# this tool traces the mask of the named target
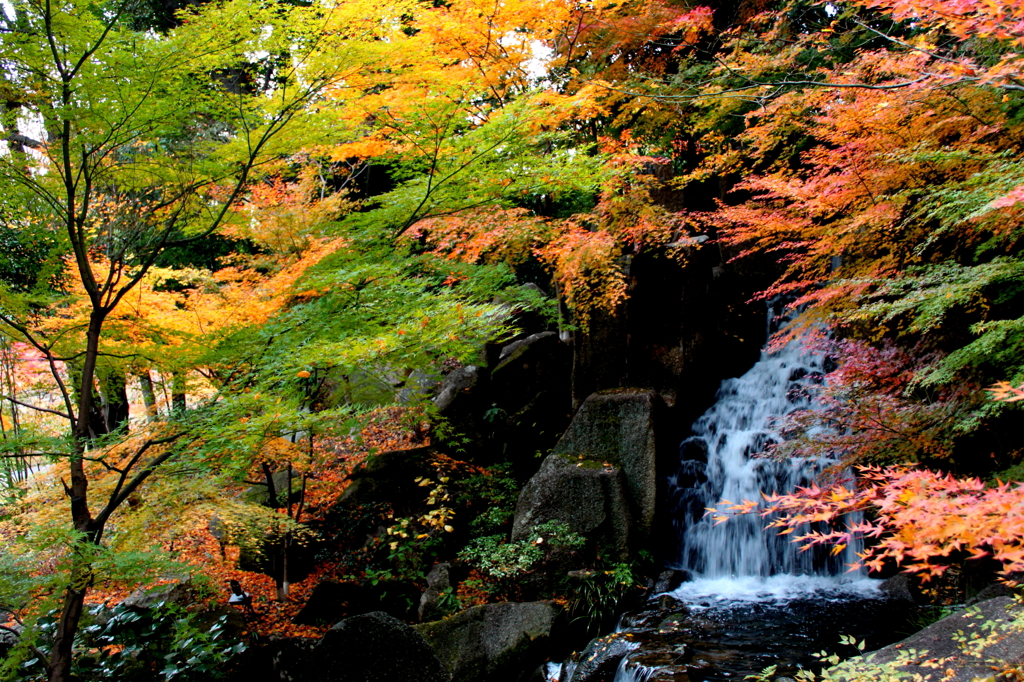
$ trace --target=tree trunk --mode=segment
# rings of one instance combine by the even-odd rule
[[[84,394],[89,394],[88,404],[89,408],[87,412],[78,412],[81,417],[78,421],[84,424],[86,442],[107,433],[107,426],[101,408],[102,402],[95,385],[95,360],[92,361],[93,369],[86,383],[84,367],[72,362],[65,363],[70,377],[70,386],[74,400],[82,407]]]
[[[149,423],[157,420],[158,412],[154,387],[149,369],[139,372],[138,377],[140,381],[142,395],[146,413],[146,418]]]
[[[184,411],[187,409],[186,390],[186,384],[184,372],[174,372],[172,375],[172,411]]]
[[[70,498],[71,521],[75,530],[84,535],[83,542],[98,544],[102,535],[102,527],[96,529],[88,504],[88,479],[85,473],[83,457],[93,434],[87,416],[95,412],[94,393],[94,382],[100,335],[105,313],[94,309],[87,333],[87,343],[82,366],[77,378],[79,418],[73,422],[74,451],[69,461],[70,486],[66,486],[66,493]],[[58,621],[49,664],[49,682],[70,682],[74,640],[82,615],[85,597],[92,580],[92,568],[88,561],[82,558],[76,548],[72,546],[73,564],[70,583],[65,589],[64,601]]]
[[[119,369],[112,369],[102,377],[104,404],[103,414],[107,431],[111,433],[128,424],[129,417],[129,403],[126,384],[127,378],[124,372]]]
[[[71,669],[73,650],[72,644],[84,607],[84,602],[87,588],[75,589],[70,587],[65,590],[64,602],[57,627],[57,632],[49,664],[50,675],[49,682],[69,682],[71,678]]]
[[[263,461],[262,467],[265,477],[268,496],[266,505],[272,509],[276,509],[278,506],[278,495],[273,477],[274,474],[269,464]]]

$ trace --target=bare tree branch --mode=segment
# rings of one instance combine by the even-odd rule
[[[7,400],[18,405],[37,411],[56,415],[72,421],[72,417],[68,414],[55,410],[20,401],[10,396],[4,394],[0,394],[0,399]]]

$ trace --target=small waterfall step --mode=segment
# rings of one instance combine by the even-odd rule
[[[724,500],[735,502],[760,498],[761,493],[786,492],[809,485],[832,460],[791,458],[783,460],[755,457],[783,440],[778,430],[779,421],[799,410],[815,409],[812,386],[823,382],[826,358],[796,338],[777,351],[763,350],[759,361],[743,376],[723,381],[714,405],[692,425],[692,435],[681,444],[679,471],[667,481],[678,544],[676,567],[686,569],[705,579],[737,578],[783,574],[824,576],[841,574],[856,560],[854,545],[837,557],[826,551],[801,552],[787,537],[764,531],[764,519],[752,514],[716,525],[704,512]]]
[[[751,514],[716,525],[703,514],[725,498],[734,502],[759,498],[762,492],[785,492],[810,484],[831,459],[757,458],[772,445],[782,442],[778,423],[796,410],[814,409],[813,387],[824,380],[827,359],[796,339],[774,352],[763,351],[759,360],[744,376],[723,381],[713,406],[693,424],[692,435],[681,444],[679,470],[668,480],[678,551],[673,567],[689,571],[695,578],[669,593],[669,598],[651,599],[644,611],[622,615],[619,631],[604,638],[627,638],[630,646],[620,646],[613,682],[643,682],[672,679],[699,682],[736,681],[774,664],[790,674],[799,667],[816,667],[815,652],[836,649],[840,635],[851,635],[875,648],[898,640],[912,608],[908,604],[885,599],[877,589],[878,581],[845,572],[859,548],[851,547],[835,558],[828,552],[801,552],[787,537],[764,531],[764,518]],[[548,671],[552,682],[611,682],[610,672],[596,678],[585,671],[595,668],[577,657]]]

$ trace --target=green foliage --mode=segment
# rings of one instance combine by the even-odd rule
[[[560,197],[595,192],[606,172],[603,155],[594,153],[565,131],[537,131],[548,113],[524,97],[485,117],[476,126],[467,126],[466,101],[443,98],[424,103],[420,115],[402,123],[401,138],[420,140],[409,155],[393,158],[393,175],[401,181],[396,188],[375,198],[379,206],[373,210],[348,217],[343,224],[346,230],[376,236],[386,230],[393,239],[401,236],[419,220],[486,205],[518,206],[540,197]]]
[[[485,574],[500,581],[512,579],[530,570],[544,558],[546,547],[574,549],[582,547],[585,543],[584,537],[572,531],[566,524],[556,521],[550,521],[537,526],[525,540],[510,541],[501,535],[486,536],[475,539],[459,554],[459,558],[474,566]]]
[[[490,468],[487,473],[474,475],[460,482],[460,492],[456,501],[461,505],[471,505],[475,508],[482,507],[469,524],[471,534],[476,537],[492,534],[506,526],[512,519],[520,490],[518,482],[510,475],[512,466],[510,462]]]
[[[601,632],[618,613],[620,603],[625,596],[640,585],[632,563],[619,562],[604,570],[595,570],[580,572],[578,576],[569,577],[568,592],[568,614],[572,620],[584,622],[588,632]]]
[[[227,614],[213,619],[189,613],[177,605],[161,602],[149,608],[142,609],[121,605],[109,611],[101,605],[90,610],[91,623],[81,629],[74,645],[78,653],[72,672],[83,682],[117,679],[127,682],[151,682],[155,680],[187,682],[218,679],[226,673],[228,662],[247,648],[245,644],[229,635]],[[45,670],[45,663],[24,647],[17,646],[0,670],[1,677],[12,682],[37,680]],[[45,650],[55,631],[56,617],[49,616],[40,620],[34,644],[37,650]]]

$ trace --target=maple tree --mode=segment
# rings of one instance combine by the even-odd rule
[[[258,167],[301,143],[290,131],[312,130],[294,125],[310,115],[309,106],[327,86],[357,72],[387,28],[367,16],[387,16],[402,9],[378,4],[371,13],[362,8],[293,7],[286,10],[243,2],[212,4],[190,13],[178,27],[164,35],[132,29],[128,20],[131,3],[113,3],[100,13],[87,3],[13,3],[3,11],[6,85],[12,92],[3,127],[10,150],[0,160],[8,225],[28,233],[43,233],[54,242],[54,261],[20,292],[5,287],[1,319],[5,333],[30,344],[47,362],[63,405],[53,412],[68,420],[72,436],[67,458],[69,511],[74,534],[64,537],[75,549],[49,661],[50,680],[68,680],[74,635],[81,617],[85,595],[95,575],[93,552],[101,545],[109,518],[162,465],[178,453],[170,444],[189,441],[182,431],[154,431],[152,437],[138,442],[133,454],[110,466],[118,482],[99,508],[91,507],[86,453],[96,438],[124,419],[98,419],[96,381],[118,369],[108,360],[125,357],[104,347],[110,323],[167,250],[206,238],[225,223]],[[74,283],[66,287],[56,273],[63,271],[62,252]],[[37,312],[40,301],[50,305],[50,314]],[[84,306],[66,317],[67,306]],[[108,383],[107,405],[114,404]]]
[[[324,444],[371,407],[392,401],[415,371],[431,373],[450,360],[466,360],[507,329],[493,299],[549,311],[556,306],[515,286],[524,280],[549,285],[561,306],[558,323],[586,334],[598,311],[620,311],[629,292],[628,259],[653,252],[685,265],[689,252],[710,241],[723,255],[778,260],[780,277],[761,296],[792,295],[807,327],[827,323],[834,338],[821,342],[838,362],[819,398],[825,410],[797,415],[787,429],[815,436],[789,446],[805,454],[828,452],[851,461],[940,461],[955,469],[974,438],[1008,417],[1021,397],[1024,279],[1019,250],[1024,168],[1020,161],[1020,9],[1014,5],[933,0],[744,3],[733,13],[666,1],[588,2],[262,4],[234,0],[175,15],[122,3],[12,3],[1,18],[5,52],[0,244],[13,255],[0,269],[3,469],[14,484],[34,461],[51,463],[50,488],[31,499],[5,488],[25,524],[76,549],[29,552],[49,581],[46,595],[67,595],[50,665],[50,679],[67,679],[72,636],[88,590],[103,586],[115,594],[175,546],[194,564],[225,550],[208,531],[210,514],[227,521],[238,544],[271,533],[281,560],[322,508],[341,471]],[[792,520],[873,508],[879,519],[849,532],[889,535],[870,559],[907,558],[919,571],[938,571],[930,559],[977,547],[1015,567],[1019,541],[997,546],[989,518],[1018,493],[920,471],[870,469],[857,492],[815,491],[770,502]],[[450,527],[446,487],[437,483],[431,512],[392,523],[392,551],[411,553]],[[276,605],[269,631],[282,632],[296,609],[284,571],[243,577]],[[269,491],[265,505],[213,503],[256,477]],[[151,423],[128,425],[128,378],[138,376]],[[283,470],[304,501],[281,505],[273,477]],[[51,516],[65,500],[64,475],[74,534]],[[222,552],[211,575],[242,576]],[[161,384],[177,408],[158,415]],[[146,548],[143,527],[164,546]]]
[[[979,479],[960,479],[922,469],[861,467],[856,488],[842,482],[826,487],[799,488],[794,493],[766,495],[764,500],[722,505],[709,511],[718,522],[726,522],[731,515],[757,512],[763,516],[772,516],[767,528],[794,535],[793,541],[808,548],[828,544],[838,554],[856,539],[869,538],[874,540],[860,555],[861,561],[851,566],[851,571],[864,566],[878,572],[890,561],[905,570],[919,574],[926,580],[943,574],[951,566],[947,560],[961,556],[972,558],[990,557],[1000,563],[1005,573],[1018,572],[1024,564],[1024,528],[1021,517],[1021,500],[1024,495],[1024,484],[1001,483],[991,488]],[[832,523],[832,531],[811,530],[811,524]]]

